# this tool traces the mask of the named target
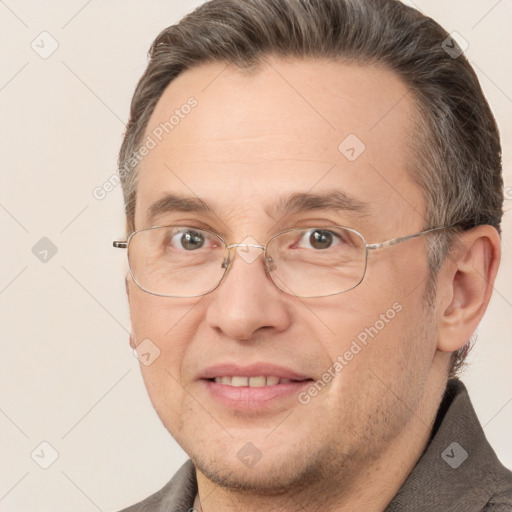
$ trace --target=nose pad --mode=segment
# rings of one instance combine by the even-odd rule
[[[242,243],[238,244],[233,244],[227,247],[228,253],[221,263],[221,268],[225,270],[223,280],[225,279],[230,270],[236,254],[242,261],[248,264],[253,264],[262,254],[262,249],[264,252],[265,247],[258,244],[253,244]],[[264,266],[265,272],[268,276],[270,274],[266,259],[264,261]]]
[[[268,273],[269,273],[276,270],[277,266],[276,266],[275,262],[271,256],[267,256],[265,261],[265,265]]]

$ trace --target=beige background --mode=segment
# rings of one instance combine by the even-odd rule
[[[120,186],[114,187],[103,200],[94,199],[92,190],[109,180],[116,168],[116,157],[134,86],[145,67],[147,50],[155,35],[201,1],[24,1],[0,0],[1,67],[0,72],[0,138],[2,143],[0,205],[2,260],[0,267],[0,298],[2,337],[0,420],[0,508],[5,512],[80,512],[117,510],[154,492],[166,482],[187,457],[161,425],[147,397],[136,360],[128,346],[129,318],[123,285],[124,252],[112,249],[111,241],[123,234],[123,210]],[[504,259],[491,305],[479,332],[479,340],[464,378],[486,433],[502,461],[512,468],[510,429],[512,417],[512,286],[512,227],[511,122],[512,118],[511,1],[415,0],[415,4],[450,30],[459,32],[469,45],[466,53],[476,69],[502,130],[507,195],[503,248]],[[42,237],[50,238],[58,252],[43,263],[31,251]],[[59,46],[52,55],[41,59],[40,53],[48,52],[55,40]],[[47,470],[39,466],[52,462],[53,449],[59,456]]]

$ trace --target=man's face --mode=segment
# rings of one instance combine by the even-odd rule
[[[215,482],[232,487],[276,491],[335,474],[344,479],[382,454],[391,441],[418,422],[417,409],[422,401],[436,351],[436,336],[424,300],[429,275],[424,237],[369,253],[367,273],[359,286],[345,293],[321,298],[300,298],[280,292],[266,273],[262,257],[245,259],[243,251],[236,255],[227,276],[212,293],[196,298],[166,298],[145,293],[129,278],[128,287],[135,344],[149,338],[161,352],[151,365],[141,367],[150,398],[162,421],[203,474]],[[183,73],[167,87],[151,118],[145,136],[150,135],[192,96],[198,101],[142,161],[137,190],[135,229],[175,224],[210,230],[221,235],[228,244],[243,242],[265,244],[273,234],[295,227],[346,226],[360,231],[371,244],[422,230],[425,222],[425,207],[420,190],[409,177],[410,143],[415,113],[412,95],[395,75],[383,68],[321,61],[286,62],[272,59],[251,75],[216,62]],[[275,207],[297,194],[323,195],[340,191],[364,205],[355,211],[329,207],[277,213]],[[168,194],[204,200],[214,211],[165,211],[155,218],[147,218],[150,206]],[[273,384],[267,388],[240,386],[212,382],[213,376],[290,376],[290,371],[299,382]]]

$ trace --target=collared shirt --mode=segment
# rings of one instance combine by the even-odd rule
[[[384,512],[512,512],[512,473],[501,464],[486,438],[470,400],[465,386],[457,379],[451,379],[448,383],[442,402],[439,408],[429,443],[416,465],[396,495]],[[193,512],[197,491],[196,473],[192,461],[188,460],[161,490],[141,502],[120,512]]]

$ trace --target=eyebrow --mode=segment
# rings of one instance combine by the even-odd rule
[[[147,219],[152,220],[156,217],[165,213],[176,211],[185,212],[211,213],[215,210],[205,201],[196,197],[186,197],[173,194],[167,194],[167,195],[151,204],[147,211]]]
[[[340,190],[334,190],[324,193],[295,193],[290,196],[282,197],[274,204],[267,207],[264,211],[272,218],[277,218],[296,213],[318,210],[340,210],[353,212],[366,215],[369,209],[369,204],[353,197]],[[147,219],[151,221],[160,215],[171,212],[215,213],[214,208],[206,201],[197,197],[190,197],[168,194],[151,204],[147,211]]]
[[[283,217],[290,214],[299,213],[303,211],[326,210],[340,210],[354,212],[364,216],[369,213],[369,204],[349,195],[341,190],[331,190],[333,191],[322,193],[295,193],[290,196],[282,198],[268,209],[265,210],[268,215],[274,218]]]

